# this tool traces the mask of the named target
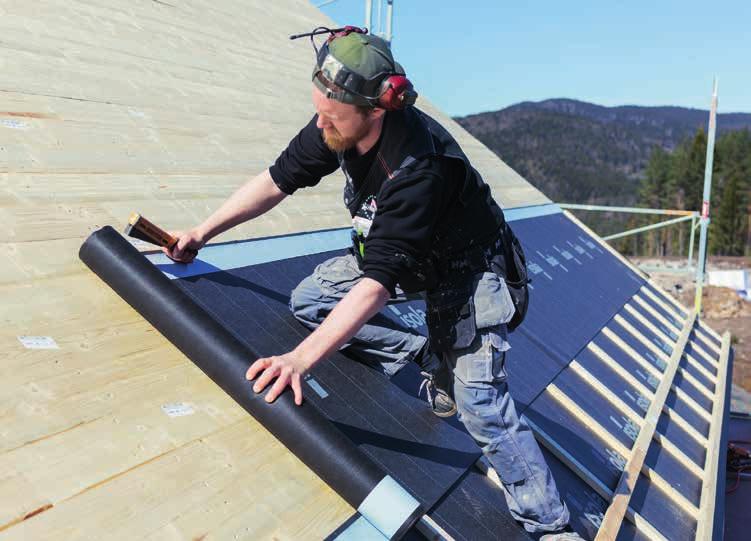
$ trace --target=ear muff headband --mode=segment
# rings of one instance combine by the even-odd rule
[[[391,70],[379,73],[370,78],[366,78],[348,68],[330,52],[329,45],[336,38],[345,36],[353,32],[366,33],[366,30],[355,27],[345,27],[337,31],[331,30],[331,35],[320,49],[316,48],[317,60],[313,75],[313,79],[317,86],[328,98],[356,105],[378,107],[388,110],[397,110],[415,104],[417,93],[403,70],[390,59],[385,58],[391,65]],[[377,53],[385,57],[382,52],[375,49]]]

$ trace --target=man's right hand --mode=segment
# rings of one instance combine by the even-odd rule
[[[185,232],[169,232],[173,237],[178,239],[177,242],[170,247],[162,247],[162,251],[169,257],[177,262],[188,263],[192,262],[200,249],[205,245],[206,241],[203,236],[195,229]]]

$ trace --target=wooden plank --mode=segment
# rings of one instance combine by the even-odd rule
[[[611,357],[595,343],[592,342],[586,346],[601,360],[621,377],[637,390],[640,394],[651,400],[654,394],[651,388],[648,387],[631,374],[619,363]]]
[[[637,352],[622,339],[618,335],[615,331],[608,327],[604,327],[602,330],[603,334],[643,368],[658,380],[662,378],[663,372]]]
[[[710,390],[700,381],[684,369],[679,368],[678,372],[684,380],[690,383],[693,387],[710,400],[714,400],[715,394]]]
[[[672,349],[675,347],[675,343],[671,338],[666,335],[640,313],[629,303],[623,306],[627,312],[651,331],[655,336]]]
[[[697,338],[708,348],[710,349],[719,356],[721,352],[721,345],[722,344],[718,345],[711,341],[704,333],[700,332],[698,328],[697,328],[695,333]],[[714,362],[719,365],[719,358]]]
[[[719,364],[719,360],[713,357],[701,346],[695,341],[692,341],[691,344],[693,349],[710,364],[716,368]]]
[[[620,315],[616,314],[613,319],[630,334],[640,342],[658,358],[665,363],[667,363],[670,357],[666,354],[665,350],[659,347]],[[671,352],[674,344],[671,340],[666,345],[671,347]]]
[[[692,516],[698,515],[698,509],[654,470],[643,463],[649,446],[649,442],[653,437],[651,432],[646,444],[639,448],[635,445],[630,449],[624,445],[599,423],[587,413],[552,382],[544,391],[550,394],[576,417],[580,420],[585,427],[593,432],[627,460],[627,466],[632,460],[639,465],[635,474],[628,477],[633,483],[629,485],[632,490],[640,471],[668,496]],[[641,434],[649,422],[646,418],[640,433]],[[618,523],[619,527],[623,517],[621,513]],[[617,488],[615,494],[621,494]],[[618,488],[623,488],[620,483]],[[654,424],[656,430],[656,420]]]
[[[674,297],[664,290],[658,283],[651,279],[650,278],[649,283],[658,293],[665,300],[672,305],[675,310],[679,311],[683,311],[689,314],[685,317],[690,317],[693,310],[691,310],[680,302]],[[685,319],[687,318],[680,318]]]
[[[626,343],[613,331],[606,326],[601,332],[605,335],[645,369],[658,379],[662,378],[662,372],[653,365]],[[690,383],[700,392],[710,399],[714,399],[714,394],[701,382],[681,367],[679,367],[678,372],[684,379]]]
[[[686,455],[683,451],[665,436],[659,432],[655,431],[653,438],[656,441],[678,461],[700,479],[703,478],[704,472],[703,468]]]
[[[615,490],[613,499],[605,514],[602,525],[596,538],[598,540],[615,540],[630,501],[639,473],[643,471],[646,454],[657,427],[658,420],[677,370],[680,359],[696,319],[695,315],[690,317],[685,324],[669,362],[664,376],[659,385],[645,417],[644,423],[634,444],[633,449]]]
[[[280,444],[262,445],[249,429],[248,420],[244,419],[225,428],[202,436],[94,486],[86,487],[72,497],[58,502],[33,520],[24,521],[3,532],[5,539],[47,539],[98,538],[104,532],[113,537],[167,539],[175,537],[195,539],[210,533],[218,538],[229,538],[241,534],[247,538],[322,538],[332,530],[331,525],[341,523],[352,513],[352,509]]]
[[[667,362],[669,358],[663,350],[658,347],[651,341],[634,327],[627,321],[619,315],[616,315],[614,319],[631,334],[641,342],[664,362]],[[689,354],[684,352],[684,356],[687,360],[687,362],[711,382],[715,383],[716,376],[705,367],[697,360]],[[661,334],[665,339],[666,345],[670,346],[671,350],[675,347],[675,343],[665,337],[655,329],[650,329],[659,337]]]
[[[667,312],[676,320],[681,322],[685,322],[685,318],[679,314],[676,310],[674,306],[669,305],[649,289],[643,286],[640,290],[640,293],[650,298],[656,304],[662,308]]]
[[[715,330],[710,327],[703,321],[699,319],[698,327],[699,325],[699,330],[705,332],[716,340],[721,341],[724,336],[723,334],[722,338]]]
[[[425,514],[417,523],[415,527],[423,536],[428,541],[454,541],[454,538],[429,516]]]
[[[674,410],[666,406],[664,406],[662,410],[675,424],[681,428],[698,443],[709,451],[707,438],[696,429]]]
[[[605,398],[633,422],[638,426],[642,426],[644,418],[611,391],[591,374],[574,359],[569,366],[572,370]],[[656,441],[667,451],[699,478],[703,478],[703,472],[702,468],[689,458],[674,444],[666,437],[655,430],[653,438]]]
[[[698,519],[696,540],[701,541],[710,541],[713,537],[716,499],[717,495],[717,479],[720,466],[717,455],[708,451],[704,467],[705,473],[703,488],[699,507],[700,511]],[[730,333],[726,332],[723,336],[720,357],[720,366],[718,376],[717,394],[710,430],[708,449],[718,449],[722,428],[723,419],[725,414],[725,401],[731,337]]]
[[[575,359],[569,364],[569,368],[618,409],[622,413],[635,423],[639,425],[643,422],[643,417],[637,412],[629,406],[606,386],[590,373]]]
[[[715,384],[716,382],[716,374],[707,369],[702,363],[689,353],[685,353],[684,356],[689,364],[703,376],[712,383]]]
[[[549,435],[527,418],[528,424],[533,431],[537,440],[547,449],[571,470],[601,497],[607,501],[611,501],[614,492],[611,490],[572,455],[562,447]],[[663,541],[667,541],[665,537],[658,531],[646,520],[629,506],[626,514],[626,518],[635,525],[637,529],[644,534],[650,539]]]
[[[684,402],[693,410],[706,421],[709,422],[711,421],[711,413],[709,412],[699,404],[690,396],[681,389],[674,384],[671,388],[672,391],[675,392],[677,397]]]
[[[587,347],[589,349],[622,378],[638,390],[640,394],[651,401],[654,396],[654,392],[642,383],[627,371],[616,361],[592,341]],[[706,418],[708,414],[703,408],[677,387],[673,384],[671,388],[677,395],[682,397],[690,407]],[[664,406],[663,411],[675,419],[679,419],[683,420],[683,424],[691,426],[679,414],[667,406]]]
[[[671,328],[677,332],[680,332],[681,328],[672,321],[671,321],[666,318],[661,314],[655,310],[652,306],[643,299],[642,295],[637,293],[632,298],[646,311],[653,317],[665,326]]]
[[[593,432],[596,436],[625,458],[630,455],[631,449],[625,445],[591,416],[564,392],[553,383],[552,383],[544,390],[582,422],[582,427]]]

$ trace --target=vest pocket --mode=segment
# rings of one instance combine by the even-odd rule
[[[479,330],[507,323],[514,316],[515,308],[505,281],[495,273],[485,272],[476,281],[474,296],[474,301],[476,312],[476,325]]]

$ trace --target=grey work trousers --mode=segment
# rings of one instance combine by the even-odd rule
[[[505,363],[506,353],[509,348],[505,323],[514,311],[504,282],[491,272],[476,277],[474,287],[474,336],[468,346],[443,352],[443,359],[454,372],[453,388],[459,419],[476,442],[500,478],[510,513],[530,532],[556,531],[565,528],[569,519],[569,512],[558,492],[553,478],[530,428],[524,418],[517,415],[513,399],[508,391]],[[311,330],[316,329],[334,307],[358,282],[363,276],[353,255],[346,255],[330,259],[318,265],[312,275],[304,279],[291,294],[290,307],[298,320]],[[386,375],[392,376],[409,361],[416,360],[426,347],[427,338],[386,324],[376,316],[363,326],[345,347],[356,357],[373,366],[380,367]],[[405,299],[399,296],[392,303]]]

